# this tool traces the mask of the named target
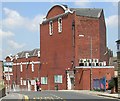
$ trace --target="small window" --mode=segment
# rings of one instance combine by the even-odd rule
[[[53,33],[53,22],[51,20],[49,23],[49,34],[52,35]]]
[[[34,72],[34,63],[32,61],[32,66],[31,69],[32,67],[32,72]]]
[[[54,82],[57,83],[62,83],[62,75],[55,75],[54,78]]]
[[[62,32],[62,18],[59,18],[58,21],[58,32]]]
[[[21,61],[20,68],[21,73],[23,71],[22,67],[22,63]]]
[[[47,84],[47,77],[41,77],[41,84]]]
[[[119,51],[119,44],[117,44],[117,48]]]

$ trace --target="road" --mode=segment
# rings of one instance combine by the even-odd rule
[[[82,99],[87,99],[85,100],[89,99],[87,100],[91,99],[91,101],[96,101],[97,99],[101,99],[103,101],[118,101],[115,99],[102,97],[101,95],[101,97],[99,96],[87,94],[84,94],[76,92],[72,92],[66,91],[68,92],[64,91],[43,91],[39,92],[35,91],[28,91],[30,92],[26,91],[21,91],[23,92],[16,92],[24,95],[24,99],[30,99],[28,100],[30,101],[30,100],[33,101],[34,98],[34,101],[38,100],[36,101],[42,101],[43,99],[49,101],[53,101],[57,99],[60,101],[70,101],[71,98],[71,101],[74,99],[79,99],[77,100]]]

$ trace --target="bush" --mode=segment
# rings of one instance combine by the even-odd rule
[[[110,90],[115,86],[115,82],[114,79],[111,79],[108,84],[109,85],[108,90]]]

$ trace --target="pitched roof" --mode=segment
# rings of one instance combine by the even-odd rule
[[[99,18],[103,9],[97,8],[71,8],[69,9],[76,12],[76,15],[81,16],[85,16],[90,17]]]
[[[32,56],[37,56],[38,55],[38,51],[40,51],[40,49],[35,49],[31,51],[23,51],[16,54],[16,56],[17,54],[19,58],[21,58],[25,57],[26,53],[29,53],[30,58]]]

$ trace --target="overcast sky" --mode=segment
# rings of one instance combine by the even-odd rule
[[[116,56],[116,42],[115,42],[118,38],[118,2],[93,2],[93,0],[86,0],[86,2],[72,2],[74,1],[70,2],[56,2],[53,0],[51,1],[53,2],[49,2],[46,0],[46,2],[21,2],[23,1],[19,2],[6,2],[9,0],[5,0],[7,1],[5,2],[0,3],[1,12],[0,15],[0,41],[1,45],[0,50],[0,60],[6,58],[4,57],[10,54],[11,54],[15,55],[18,51],[19,52],[26,50],[32,50],[36,48],[39,48],[40,43],[39,34],[39,25],[42,21],[42,20],[46,15],[48,11],[53,5],[58,4],[65,4],[69,6],[67,7],[74,8],[103,8],[104,12],[106,25],[107,31],[107,46],[114,52],[114,56]],[[15,0],[11,0],[13,1]]]

